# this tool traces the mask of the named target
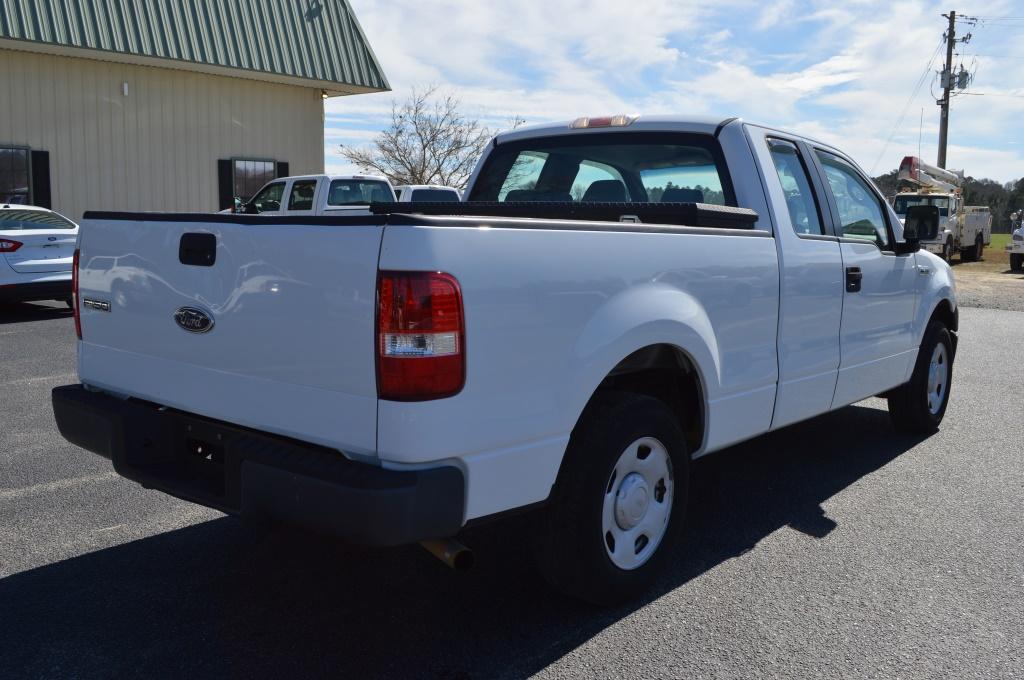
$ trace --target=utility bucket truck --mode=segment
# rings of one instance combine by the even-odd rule
[[[921,242],[922,248],[940,255],[948,262],[954,253],[959,252],[963,261],[975,261],[981,259],[984,247],[991,243],[991,214],[988,206],[964,206],[962,193],[963,171],[951,171],[926,164],[919,157],[906,156],[901,163],[898,174],[898,179],[902,188],[893,198],[893,208],[902,221],[909,207],[916,205],[932,205],[938,207],[940,212],[940,226],[937,239]]]

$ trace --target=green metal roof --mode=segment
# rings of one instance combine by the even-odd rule
[[[385,76],[347,0],[0,0],[0,39],[23,41],[25,50],[35,46],[69,50],[95,50],[94,58],[119,57],[175,60],[177,68],[230,69],[248,72],[244,76],[261,79],[310,81],[304,84],[340,93],[390,90]]]

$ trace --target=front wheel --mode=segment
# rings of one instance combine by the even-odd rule
[[[933,320],[927,327],[910,381],[890,392],[888,399],[889,413],[894,426],[899,431],[915,434],[930,434],[937,429],[943,418],[948,402],[952,380],[953,348],[951,336],[947,328],[939,322]]]
[[[620,392],[597,394],[574,429],[550,504],[538,519],[536,550],[539,567],[547,581],[559,591],[595,604],[610,605],[636,597],[649,587],[679,535],[687,504],[689,459],[683,434],[671,410],[662,401],[646,396]]]
[[[952,254],[952,243],[948,240],[944,245],[942,251],[941,256],[944,261],[948,263],[951,262]]]

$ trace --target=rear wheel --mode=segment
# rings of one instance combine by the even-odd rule
[[[1018,254],[1010,253],[1010,267],[1012,271],[1021,271],[1024,266],[1024,254]]]
[[[909,382],[891,391],[888,398],[889,411],[894,427],[899,431],[916,434],[926,434],[934,432],[942,421],[948,402],[952,378],[953,353],[951,336],[947,328],[939,322],[933,320],[926,329],[912,376]]]
[[[663,402],[647,396],[616,392],[597,395],[574,430],[550,504],[539,518],[536,547],[539,566],[548,582],[562,592],[598,605],[614,604],[637,596],[649,587],[681,531],[687,499],[689,458],[683,434],[673,413]]]
[[[974,244],[970,247],[961,248],[961,262],[973,262],[979,259],[978,241],[976,240]]]

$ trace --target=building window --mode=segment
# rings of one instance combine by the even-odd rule
[[[234,196],[240,198],[243,202],[247,201],[262,187],[268,182],[276,178],[276,163],[272,160],[233,159],[232,163],[233,173],[233,190]]]
[[[30,150],[26,148],[12,147],[0,147],[0,203],[13,204],[29,204],[31,200],[31,181]]]

